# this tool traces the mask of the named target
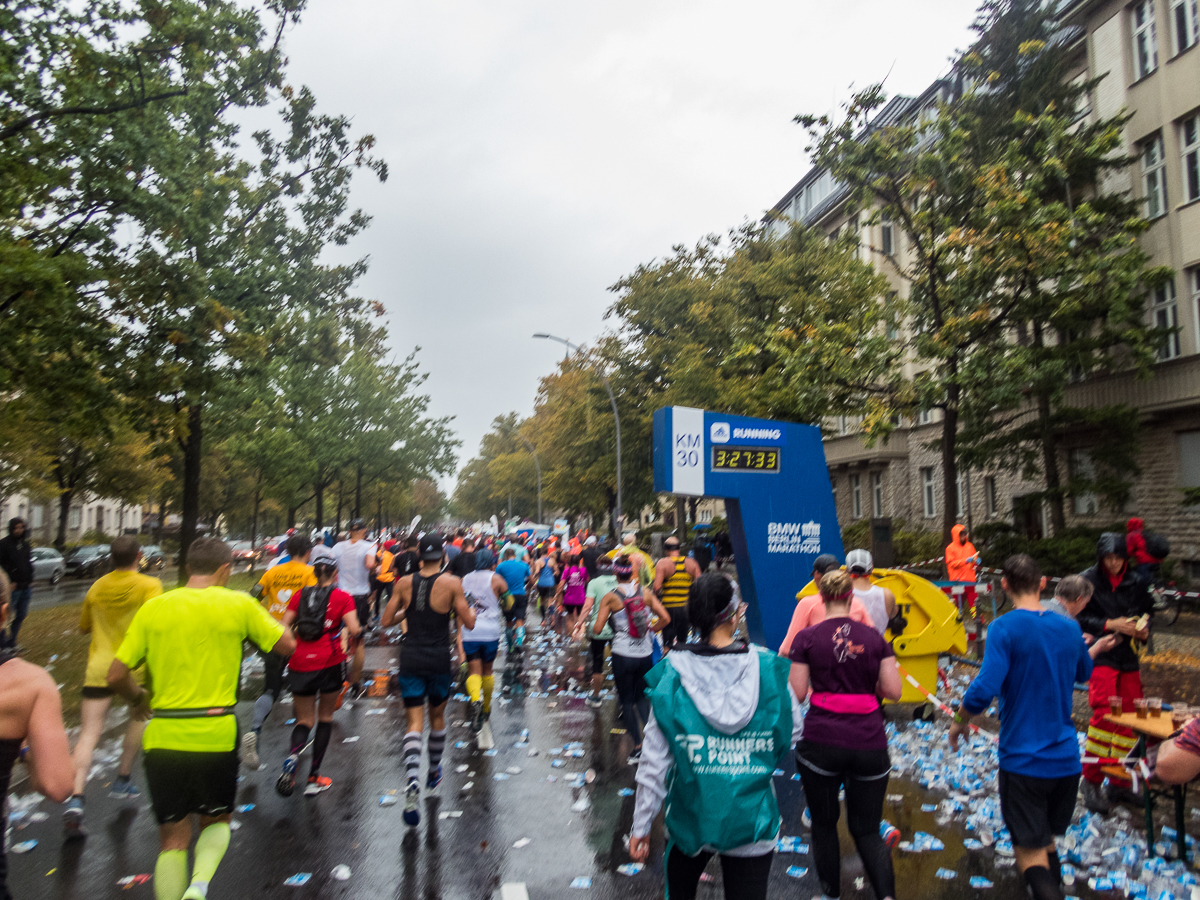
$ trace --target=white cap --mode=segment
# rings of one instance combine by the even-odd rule
[[[851,551],[847,554],[845,564],[846,570],[852,574],[857,570],[865,574],[871,573],[873,569],[873,558],[870,552],[864,549],[856,549]]]
[[[585,546],[595,546],[598,542],[597,538],[593,535],[587,538],[585,542]]]

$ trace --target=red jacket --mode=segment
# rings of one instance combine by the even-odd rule
[[[1131,562],[1135,565],[1158,563],[1162,561],[1148,554],[1144,534],[1144,520],[1134,516],[1127,521],[1127,533],[1125,537],[1126,547]]]

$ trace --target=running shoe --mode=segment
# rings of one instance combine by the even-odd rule
[[[343,684],[337,698],[335,706],[335,710],[341,709],[343,705],[346,695],[351,686],[349,682],[343,682]]]
[[[642,757],[642,752],[641,748],[637,748],[628,756],[627,764],[631,766],[635,766],[639,765]]]
[[[67,840],[82,838],[87,836],[87,831],[84,825],[84,804],[83,797],[79,795],[73,795],[66,801],[63,813],[63,825],[64,835]]]
[[[600,694],[592,693],[587,697],[586,702],[589,707],[594,708],[602,708],[603,702],[599,695]]]
[[[249,731],[243,735],[241,740],[240,755],[242,765],[251,770],[257,770],[260,765],[260,758],[257,749],[257,742],[258,736],[256,732]]]
[[[292,754],[287,757],[283,763],[282,772],[276,783],[276,790],[282,796],[286,797],[290,796],[293,792],[295,784],[295,773],[298,762],[298,754]]]
[[[309,775],[304,792],[304,796],[314,796],[330,788],[332,784],[331,779],[327,777],[318,775]]]
[[[132,801],[140,799],[142,795],[141,792],[128,776],[117,776],[110,788],[109,796],[114,799]]]
[[[443,768],[440,764],[430,768],[427,777],[426,789],[431,792],[436,791],[442,781],[443,775]]]
[[[812,828],[812,823],[811,814],[807,806],[802,812],[801,820],[804,827],[810,829]]]
[[[483,705],[482,700],[476,700],[471,703],[472,714],[471,715],[470,726],[473,732],[477,734],[482,727],[484,719]]]
[[[420,788],[419,783],[415,778],[408,783],[405,795],[405,803],[403,815],[403,820],[406,825],[415,827],[419,825],[420,819],[419,804],[420,796]]]

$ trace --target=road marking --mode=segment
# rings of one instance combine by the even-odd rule
[[[525,883],[507,883],[502,885],[501,890],[501,900],[528,900],[527,888]]]

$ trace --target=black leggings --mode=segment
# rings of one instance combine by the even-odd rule
[[[609,639],[603,639],[591,638],[590,643],[590,676],[602,674],[604,670],[605,652],[611,642]]]
[[[652,667],[652,656],[638,657],[626,657],[614,652],[611,656],[612,673],[625,727],[633,739],[635,747],[640,747],[642,742],[641,728],[649,716],[649,702],[645,695],[646,685],[644,677]]]
[[[720,856],[725,900],[765,900],[774,851],[763,855],[751,857]],[[705,850],[694,857],[688,856],[671,844],[666,861],[666,900],[694,900],[701,875],[714,854]]]
[[[803,740],[796,746],[796,760],[812,821],[813,856],[821,888],[826,895],[836,898],[840,896],[840,857],[837,824],[840,814],[839,789],[845,787],[848,828],[856,844],[864,869],[878,900],[895,896],[894,876],[890,852],[880,835],[883,804],[889,779],[890,759],[886,749],[870,750],[848,749]]]

